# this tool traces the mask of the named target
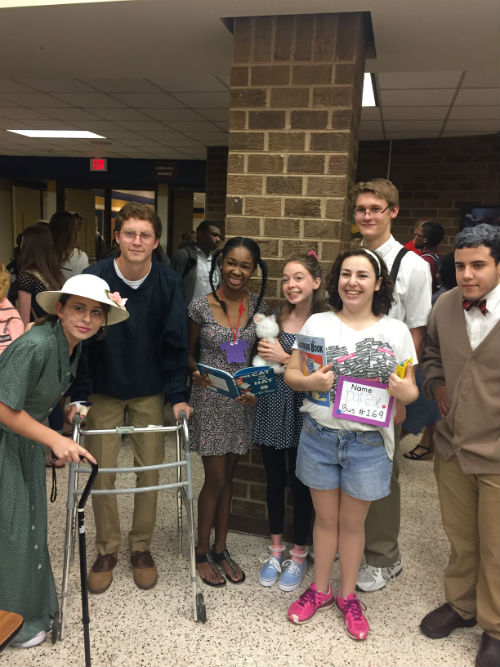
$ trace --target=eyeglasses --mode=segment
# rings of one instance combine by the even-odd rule
[[[70,306],[74,313],[81,316],[89,314],[91,318],[96,319],[100,319],[104,318],[104,312],[102,309],[96,308],[87,309],[84,305],[78,304],[74,304]]]
[[[155,234],[148,232],[138,232],[126,229],[119,232],[124,236],[126,240],[130,241],[134,241],[137,236],[139,236],[140,240],[145,242],[150,241],[155,238]]]
[[[371,215],[375,217],[380,215],[389,209],[392,205],[390,204],[384,208],[378,207],[364,208],[366,207],[356,207],[355,212],[356,215],[363,216],[368,212]]]

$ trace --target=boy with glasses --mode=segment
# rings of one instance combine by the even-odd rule
[[[184,410],[189,417],[191,409],[186,400],[188,331],[186,306],[182,282],[177,273],[160,262],[152,261],[153,250],[158,246],[162,223],[152,207],[129,202],[120,211],[116,219],[114,235],[120,250],[119,257],[105,259],[87,268],[84,272],[95,274],[106,280],[112,293],[117,292],[126,299],[130,318],[125,322],[110,329],[100,341],[89,344],[80,364],[77,379],[71,390],[72,400],[86,400],[89,393],[92,405],[87,418],[88,429],[110,429],[123,425],[125,409],[128,423],[137,427],[163,424],[163,404],[168,400],[172,405],[175,418]],[[96,529],[97,558],[88,574],[88,590],[93,593],[103,593],[110,585],[120,546],[120,527],[115,495],[97,495],[92,497]],[[135,583],[139,588],[150,589],[157,583],[157,570],[149,549],[155,523],[157,492],[145,492],[134,495],[134,512],[129,541]],[[164,458],[164,437],[162,433],[130,435],[135,465],[148,466],[162,463]],[[89,436],[88,447],[102,468],[116,468],[121,442],[121,435]],[[137,473],[137,487],[158,485],[158,470]],[[94,489],[113,489],[116,475],[99,473]]]
[[[385,179],[372,179],[371,181],[358,183],[355,187],[355,223],[363,238],[362,245],[382,257],[388,268],[395,283],[393,301],[389,315],[402,321],[409,327],[418,357],[421,352],[431,305],[431,276],[428,264],[414,253],[407,250],[391,236],[391,226],[399,211],[399,193],[394,184]],[[400,496],[398,454],[400,429],[396,429],[395,448],[390,495],[371,504],[365,523],[365,564],[361,567],[357,582],[357,588],[366,592],[382,589],[388,581],[401,573],[402,569],[398,540],[400,525]],[[404,419],[404,408],[399,407],[394,422],[399,425]]]

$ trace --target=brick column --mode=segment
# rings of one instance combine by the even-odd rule
[[[205,201],[205,213],[204,218],[218,225],[224,232],[226,205],[226,189],[227,167],[228,149],[225,145],[221,147],[210,147],[207,149],[206,172]]]
[[[258,242],[269,267],[268,301],[279,298],[283,260],[292,253],[315,249],[327,272],[337,254],[349,243],[351,231],[349,193],[354,181],[357,156],[357,141],[361,104],[366,39],[362,13],[346,13],[234,19],[234,42],[231,81],[230,133],[227,178],[226,235],[249,235]],[[252,450],[239,465],[232,508],[231,527],[266,534],[265,477],[257,450]]]

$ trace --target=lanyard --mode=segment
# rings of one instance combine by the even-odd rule
[[[243,303],[244,294],[242,292],[241,299],[239,309],[239,313],[237,321],[236,328],[233,327],[228,313],[226,311],[226,316],[229,323],[230,328],[233,333],[233,344],[236,342],[240,324],[242,314],[245,309]],[[219,288],[219,296],[222,301],[222,296]]]

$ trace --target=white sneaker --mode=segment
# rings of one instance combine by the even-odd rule
[[[388,580],[394,580],[402,571],[401,559],[399,559],[393,565],[385,568],[380,568],[374,567],[366,563],[360,568],[356,585],[356,588],[365,592],[373,592],[381,589],[385,587]]]
[[[29,640],[25,642],[21,643],[17,643],[13,642],[12,646],[16,648],[30,648],[38,645],[44,642],[46,638],[46,631],[41,631],[36,635]]]

